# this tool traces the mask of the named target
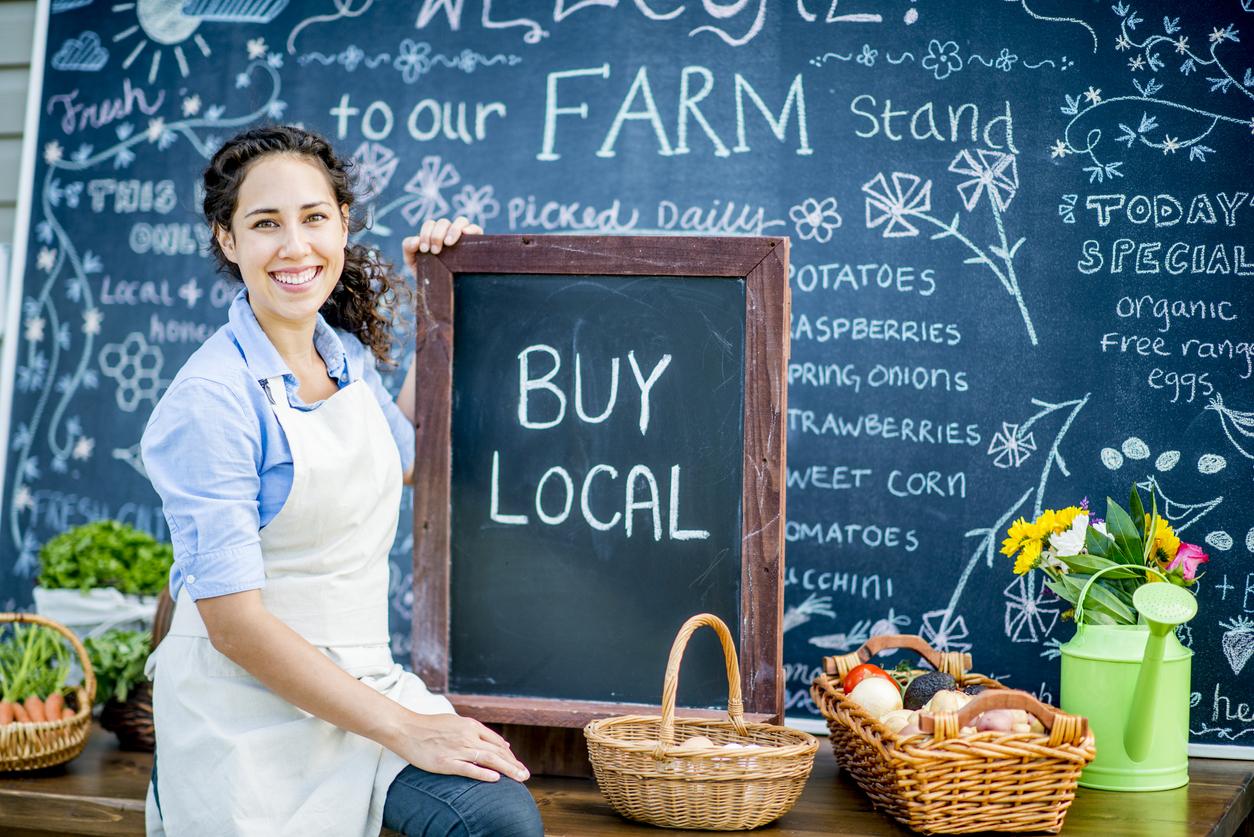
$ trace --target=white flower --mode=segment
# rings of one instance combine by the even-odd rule
[[[1110,537],[1107,528],[1106,524],[1103,520],[1092,525],[1093,530],[1094,529],[1106,537]]]
[[[1089,518],[1088,514],[1080,514],[1075,517],[1070,528],[1060,533],[1056,533],[1050,536],[1049,543],[1058,556],[1067,557],[1078,555],[1084,550],[1086,531],[1088,527]]]

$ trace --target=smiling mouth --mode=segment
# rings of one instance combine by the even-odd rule
[[[313,282],[322,272],[322,267],[312,267],[296,271],[290,271],[272,272],[268,274],[273,280],[290,287],[299,287]]]

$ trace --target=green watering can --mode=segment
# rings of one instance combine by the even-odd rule
[[[1181,787],[1188,783],[1188,724],[1192,651],[1182,646],[1173,629],[1194,617],[1197,609],[1196,599],[1187,590],[1169,583],[1143,584],[1132,597],[1142,623],[1135,625],[1099,625],[1083,623],[1083,604],[1092,584],[1105,572],[1121,568],[1153,572],[1165,578],[1158,570],[1137,565],[1116,565],[1096,572],[1083,587],[1075,609],[1076,635],[1061,647],[1061,707],[1064,712],[1087,717],[1095,736],[1096,758],[1081,772],[1080,786],[1117,791],[1156,791]]]

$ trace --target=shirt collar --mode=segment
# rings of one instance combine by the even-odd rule
[[[242,288],[233,300],[228,311],[228,322],[251,375],[259,380],[267,379],[281,375],[294,378],[294,374],[270,341],[261,327],[249,303],[246,288]],[[317,314],[313,338],[315,347],[327,366],[328,375],[336,379],[342,384],[349,383],[349,372],[344,346],[339,336],[320,314]]]

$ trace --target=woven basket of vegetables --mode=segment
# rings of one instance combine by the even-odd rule
[[[618,716],[589,722],[584,731],[598,787],[616,811],[625,817],[671,828],[718,830],[747,830],[769,823],[787,813],[796,802],[811,771],[818,741],[809,734],[780,726],[744,721],[738,661],[730,632],[719,617],[702,613],[685,622],[672,646],[663,684],[662,716]],[[688,639],[701,626],[713,627],[722,643],[729,685],[728,720],[676,719],[674,715],[680,665]]]
[[[1085,718],[1064,714],[1025,692],[1008,689],[990,678],[969,672],[970,654],[937,651],[916,635],[876,636],[852,654],[824,658],[824,671],[815,678],[810,693],[828,723],[835,758],[878,808],[910,828],[926,834],[984,832],[1058,832],[1075,794],[1080,772],[1095,756],[1094,738]],[[900,648],[915,650],[934,667],[929,671],[908,666],[885,672],[869,662],[880,651]]]
[[[91,709],[96,689],[96,681],[86,650],[72,631],[54,620],[31,613],[0,613],[0,718],[0,771],[33,770],[68,762],[83,750],[91,729]],[[67,687],[65,681],[71,669],[71,655],[62,639],[67,640],[79,659],[84,675],[83,685]]]

